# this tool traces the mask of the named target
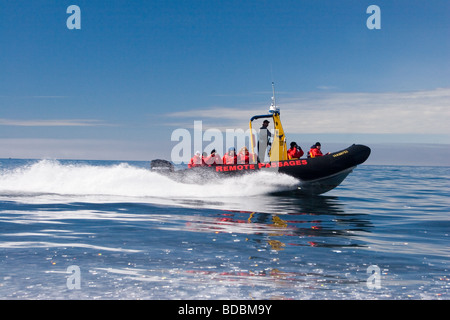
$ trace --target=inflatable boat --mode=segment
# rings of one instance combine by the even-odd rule
[[[369,157],[371,150],[368,146],[354,144],[345,149],[330,153],[319,157],[290,159],[287,152],[286,139],[280,117],[280,110],[275,105],[274,96],[268,114],[253,116],[250,120],[249,126],[252,133],[252,122],[257,119],[271,119],[274,127],[267,161],[260,161],[258,154],[258,145],[255,134],[251,134],[251,160],[245,163],[219,164],[198,166],[187,169],[176,170],[171,162],[159,159],[151,161],[150,166],[151,170],[167,176],[181,182],[194,183],[238,175],[247,174],[263,171],[270,171],[288,175],[298,179],[298,192],[304,194],[315,195],[324,193],[335,188],[359,165],[365,162]]]

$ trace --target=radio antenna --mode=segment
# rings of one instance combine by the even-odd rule
[[[273,93],[272,100],[272,104],[276,109],[276,105],[275,90],[274,83],[272,80],[272,89]]]
[[[271,62],[270,64],[271,79],[272,83],[272,89],[273,93],[272,98],[272,105],[275,106],[276,106],[275,99],[275,93],[274,84],[273,67]]]

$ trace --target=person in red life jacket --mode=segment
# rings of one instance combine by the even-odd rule
[[[291,142],[290,147],[291,148],[287,151],[288,159],[290,160],[295,159],[299,159],[302,155],[303,157],[304,153],[302,149],[295,143],[297,142]]]
[[[230,147],[227,153],[224,155],[223,160],[223,164],[236,164],[237,162],[237,158],[236,151],[234,147]]]
[[[249,164],[250,162],[250,155],[248,150],[247,147],[243,146],[239,151],[238,156],[238,164]]]
[[[217,154],[215,149],[213,149],[208,157],[206,157],[205,162],[205,164],[209,166],[213,166],[218,164],[222,164],[222,159],[218,153]]]
[[[311,148],[308,154],[308,157],[312,158],[316,157],[323,156],[323,153],[321,151],[321,146],[320,142],[316,142]],[[329,154],[328,152],[327,155]]]
[[[188,164],[188,168],[190,168],[204,166],[204,162],[202,157],[199,151],[197,151],[194,156],[195,157],[191,158]]]

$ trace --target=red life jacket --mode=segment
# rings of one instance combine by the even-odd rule
[[[222,164],[222,158],[217,154],[213,154],[215,155],[209,155],[205,160],[206,165],[211,166],[219,164]]]
[[[246,150],[244,155],[244,153],[240,153],[239,155],[239,159],[238,163],[241,164],[249,164],[250,159],[249,156],[249,152],[247,151]]]
[[[237,157],[236,153],[234,156],[229,155],[229,153],[228,153],[224,155],[223,160],[223,164],[236,164],[237,162]]]
[[[204,162],[202,157],[197,155],[194,155],[193,159],[192,157],[188,164],[188,168],[190,168],[202,166],[204,165]]]
[[[316,148],[311,148],[309,152],[309,157],[314,158],[314,157],[323,156],[322,151]]]
[[[293,159],[297,159],[301,157],[304,153],[302,149],[292,148],[287,151],[288,158],[289,160]]]

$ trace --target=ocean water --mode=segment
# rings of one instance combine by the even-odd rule
[[[135,162],[2,159],[0,163],[0,299],[449,299],[450,269],[450,167],[358,166],[337,189],[320,196],[302,197],[293,192],[296,181],[290,177],[267,173],[226,179],[206,184],[176,182],[148,170],[149,162]]]

